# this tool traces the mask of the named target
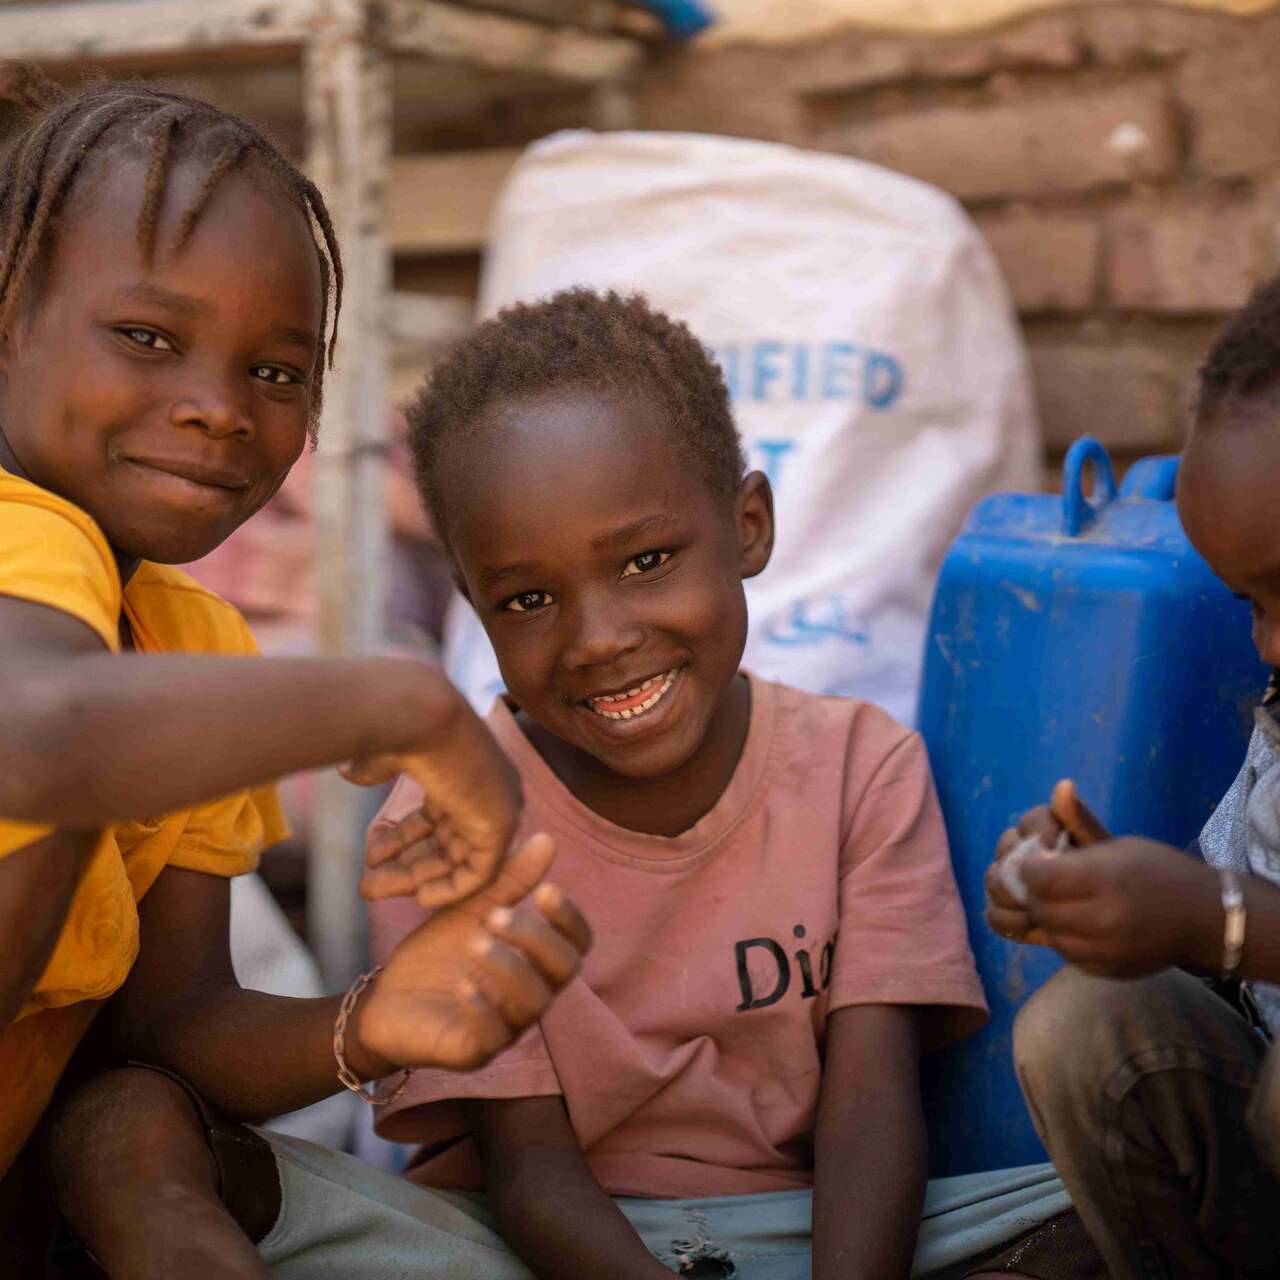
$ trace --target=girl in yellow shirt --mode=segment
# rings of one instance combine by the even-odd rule
[[[0,1099],[0,1176],[17,1161],[87,1026],[104,1006],[115,1054],[171,1069],[234,1120],[252,1120],[295,1109],[340,1089],[333,1045],[338,999],[290,1000],[239,989],[227,953],[228,883],[284,832],[270,779],[351,759],[365,780],[407,769],[434,795],[417,848],[367,871],[367,894],[414,893],[428,905],[467,900],[410,938],[340,1022],[342,1061],[351,1084],[418,1065],[473,1067],[507,1043],[571,976],[587,933],[569,904],[545,886],[536,912],[488,911],[515,903],[541,880],[551,856],[545,839],[517,851],[497,875],[519,812],[518,783],[481,723],[435,670],[400,659],[253,660],[250,633],[234,609],[170,566],[202,557],[270,499],[313,434],[341,296],[341,260],[321,194],[253,127],[205,103],[133,84],[100,84],[64,100],[29,73],[0,66],[0,85],[34,112],[0,157]],[[94,1116],[110,1118],[112,1083],[97,1084],[62,1143],[77,1159],[53,1163],[53,1183],[67,1213],[110,1274],[268,1274],[222,1200],[185,1093],[153,1073],[137,1166],[95,1181]],[[151,1194],[160,1177],[184,1193],[170,1205]]]

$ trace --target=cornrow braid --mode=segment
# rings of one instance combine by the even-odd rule
[[[657,310],[642,296],[572,288],[535,303],[511,305],[461,339],[434,369],[428,381],[406,408],[408,440],[420,493],[438,534],[448,543],[443,495],[437,482],[438,463],[445,441],[475,431],[494,406],[506,401],[529,399],[548,392],[582,388],[644,395],[659,409],[680,450],[699,469],[715,493],[731,498],[743,478],[746,464],[721,369],[686,325]]]
[[[320,190],[252,124],[203,100],[137,83],[101,81],[68,95],[30,66],[0,62],[0,100],[11,101],[31,117],[0,153],[0,332],[7,328],[52,237],[57,217],[87,167],[118,151],[141,151],[148,159],[136,231],[143,262],[153,261],[159,217],[168,180],[177,159],[197,159],[206,165],[204,180],[178,222],[177,249],[186,244],[220,181],[235,168],[251,162],[269,175],[308,218],[320,263],[324,311],[321,355],[312,378],[312,432],[314,437],[322,400],[324,370],[333,366],[344,281],[340,251],[330,215]]]

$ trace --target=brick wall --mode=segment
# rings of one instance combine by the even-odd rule
[[[1280,17],[1244,19],[1136,4],[1071,7],[984,33],[946,39],[879,35],[853,30],[813,43],[670,51],[645,76],[632,99],[633,122],[641,127],[690,129],[766,138],[857,156],[921,177],[960,197],[992,243],[1023,321],[1051,459],[1082,431],[1096,434],[1123,458],[1180,447],[1196,365],[1226,315],[1279,266],[1276,219],[1280,189]]]

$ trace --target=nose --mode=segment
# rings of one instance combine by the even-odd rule
[[[234,374],[206,370],[202,375],[195,374],[171,407],[171,420],[174,426],[198,429],[213,437],[240,435],[247,439],[254,435],[254,422],[247,405],[246,389],[239,387]]]
[[[562,662],[567,668],[580,669],[606,667],[620,657],[639,649],[644,641],[643,629],[610,593],[600,592],[586,598],[579,598],[575,606],[565,611],[565,620],[568,625],[568,638],[562,650]]]

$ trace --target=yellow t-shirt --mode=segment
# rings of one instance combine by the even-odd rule
[[[124,823],[105,830],[84,873],[52,956],[20,1018],[0,1038],[0,1176],[7,1169],[33,1129],[71,1055],[100,1003],[120,987],[137,956],[139,935],[137,905],[166,865],[230,877],[253,869],[261,850],[288,834],[274,789],[266,787],[203,803],[174,814]],[[0,471],[0,594],[56,608],[86,623],[112,652],[119,652],[119,618],[127,616],[137,651],[250,655],[258,652],[246,623],[234,608],[178,570],[143,561],[123,591],[116,563],[103,533],[85,512],[48,491]],[[10,821],[0,815],[0,858],[47,835],[53,829]]]

